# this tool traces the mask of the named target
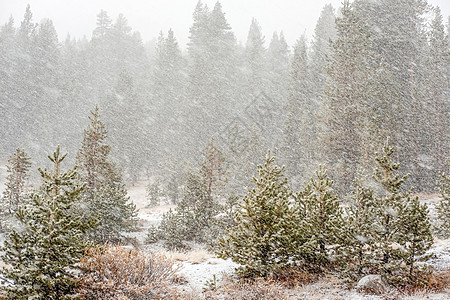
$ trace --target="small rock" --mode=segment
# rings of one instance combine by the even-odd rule
[[[382,278],[380,275],[367,275],[362,278],[358,281],[357,287],[358,291],[361,291],[367,293],[373,294],[377,294],[377,295],[385,293],[387,291],[387,287]]]

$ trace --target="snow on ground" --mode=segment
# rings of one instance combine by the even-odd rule
[[[435,239],[435,241],[433,246],[428,252],[427,250],[427,254],[433,253],[435,255],[427,261],[427,263],[437,270],[440,271],[450,270],[450,239],[440,240],[442,239]]]
[[[207,286],[207,282],[213,282],[214,278],[219,282],[224,274],[230,274],[234,273],[234,269],[239,266],[230,260],[231,259],[226,260],[215,258],[211,258],[206,261],[201,263],[195,264],[187,261],[182,263],[182,268],[180,272],[180,275],[184,276],[188,282],[188,287],[193,290],[200,291]]]
[[[217,258],[212,254],[199,254],[198,249],[184,254],[178,253],[173,253],[165,251],[161,244],[154,244],[141,247],[147,251],[153,251],[163,253],[171,256],[181,264],[182,268],[179,273],[182,276],[189,282],[182,288],[187,291],[190,290],[200,292],[215,278],[219,283],[224,273],[233,274],[235,268],[239,266],[230,260],[225,260]],[[326,281],[321,280],[318,282],[293,289],[289,299],[339,299],[362,300],[376,300],[386,299],[386,295],[380,296],[359,294],[356,290],[349,290],[341,285],[334,285]],[[157,207],[147,207],[148,203],[145,190],[146,182],[140,182],[128,188],[130,198],[136,205],[139,210],[138,214],[140,231],[130,234],[135,237],[143,246],[147,232],[147,228],[153,225],[158,225],[162,218],[162,214],[176,207],[174,205],[164,204]],[[450,269],[450,239],[445,240],[436,240],[433,248],[428,251],[435,254],[434,256],[428,263],[438,270],[445,270]],[[407,299],[411,300],[426,299],[439,300],[450,299],[449,289],[446,293],[409,296],[409,297],[397,295],[396,299]],[[423,202],[428,204],[430,208],[430,216],[435,216],[435,206],[439,199],[437,195],[421,196]]]

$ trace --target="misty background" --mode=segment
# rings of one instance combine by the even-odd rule
[[[239,194],[245,191],[264,153],[270,147],[283,164],[294,185],[301,185],[321,163],[328,168],[341,193],[346,193],[355,177],[371,174],[374,164],[374,154],[388,137],[398,149],[403,172],[413,174],[411,184],[419,191],[434,191],[437,177],[444,170],[449,151],[449,60],[448,56],[449,6],[447,1],[380,1],[360,0],[353,3],[351,9],[353,22],[343,24],[340,2],[312,1],[245,2],[231,1],[214,2],[180,1],[121,2],[103,1],[68,2],[56,1],[18,1],[1,3],[0,59],[1,67],[0,103],[1,115],[0,162],[5,162],[17,147],[24,148],[32,158],[34,167],[45,165],[47,155],[58,143],[69,153],[68,160],[74,163],[90,113],[98,105],[101,120],[105,123],[113,157],[130,184],[144,178],[155,178],[182,185],[187,170],[198,164],[208,143],[214,143],[225,157],[230,189]]]

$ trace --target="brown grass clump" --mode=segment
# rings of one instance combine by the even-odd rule
[[[184,261],[189,262],[193,264],[199,264],[207,261],[208,259],[213,257],[213,255],[204,249],[200,248],[195,248],[195,249],[188,251],[183,252],[173,251],[160,252],[161,254],[174,260],[184,262]]]
[[[425,287],[426,290],[430,292],[441,292],[450,287],[450,270],[445,270],[447,271],[437,273],[437,272],[430,273],[426,279],[428,286]]]
[[[136,299],[180,299],[180,294],[173,284],[177,278],[175,273],[179,270],[179,266],[175,265],[173,261],[162,255],[144,253],[140,251],[132,249],[127,249],[118,245],[107,245],[102,247],[88,249],[84,257],[80,263],[80,267],[83,271],[79,284],[79,293],[83,299],[127,300]]]
[[[235,300],[250,300],[271,299],[269,300],[287,299],[288,295],[283,285],[277,281],[270,279],[257,278],[252,280],[248,279],[234,279],[229,276],[224,276],[223,280],[219,288],[205,293],[205,299],[212,299]]]
[[[276,280],[288,287],[291,288],[295,286],[300,286],[313,283],[317,281],[320,277],[320,274],[312,273],[302,269],[296,268],[291,268],[281,272],[276,276]]]

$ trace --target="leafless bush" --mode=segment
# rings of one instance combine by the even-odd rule
[[[259,278],[250,280],[248,279],[235,279],[229,276],[225,276],[219,288],[211,291],[205,292],[205,298],[210,299],[237,300],[256,300],[265,299],[272,300],[287,299],[288,295],[285,287],[280,283],[274,280]]]
[[[173,261],[162,255],[144,253],[140,251],[132,249],[127,249],[118,245],[107,245],[102,247],[89,249],[80,263],[83,274],[80,281],[79,293],[83,299],[103,299],[128,300],[137,299],[141,300],[148,299],[180,299],[180,294],[174,285],[174,281],[176,277],[175,273],[179,270],[179,266],[175,265]]]

